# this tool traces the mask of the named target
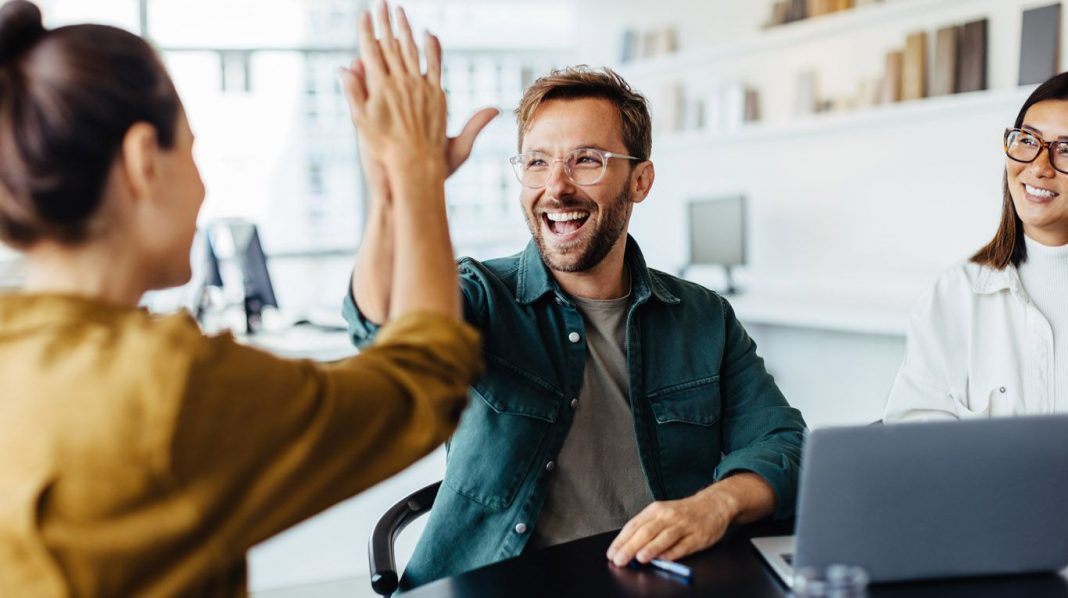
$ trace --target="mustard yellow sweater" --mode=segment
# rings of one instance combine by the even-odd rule
[[[422,314],[403,317],[384,328],[377,343],[357,356],[332,365],[284,360],[235,342],[229,335],[205,337],[187,313],[157,318],[143,311],[68,296],[0,295],[0,596],[244,595],[246,552],[251,546],[395,473],[443,442],[454,429],[467,398],[466,387],[482,368],[478,338],[473,329],[440,316]]]

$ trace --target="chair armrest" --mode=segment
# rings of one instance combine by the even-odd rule
[[[381,596],[389,596],[398,589],[399,579],[395,561],[394,544],[397,535],[409,524],[431,508],[441,485],[440,481],[416,491],[392,506],[376,523],[369,542],[369,562],[372,589]]]

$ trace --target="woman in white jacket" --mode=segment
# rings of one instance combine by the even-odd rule
[[[906,356],[892,387],[884,415],[884,421],[943,419],[1068,412],[1068,72],[1048,80],[1036,89],[1023,105],[1012,128],[1004,132],[1006,162],[1002,218],[994,239],[968,261],[945,272],[914,308],[908,326]]]

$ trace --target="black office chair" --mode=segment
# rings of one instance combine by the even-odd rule
[[[405,527],[420,516],[430,510],[438,492],[441,482],[439,481],[416,491],[392,506],[378,521],[373,529],[368,548],[372,588],[379,595],[390,596],[398,589],[399,579],[395,560],[394,545],[396,538]]]

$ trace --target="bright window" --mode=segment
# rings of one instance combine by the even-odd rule
[[[208,190],[200,218],[241,217],[256,221],[273,264],[279,259],[330,256],[348,262],[359,243],[366,207],[354,133],[335,70],[356,56],[356,12],[367,3],[348,0],[143,0],[45,0],[40,2],[49,26],[80,22],[103,22],[144,34],[159,48],[180,93],[197,137],[196,155]],[[573,7],[565,1],[532,5],[474,0],[422,1],[405,3],[415,30],[430,29],[442,39],[445,48],[444,81],[450,100],[449,132],[456,133],[475,109],[496,105],[503,113],[483,132],[468,163],[447,182],[446,193],[456,253],[483,258],[520,250],[529,238],[518,203],[519,190],[506,159],[515,152],[516,130],[512,113],[524,88],[533,78],[564,62],[572,40]]]

